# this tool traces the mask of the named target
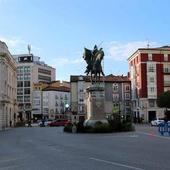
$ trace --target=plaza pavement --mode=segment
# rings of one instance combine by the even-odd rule
[[[114,170],[170,170],[170,164],[169,158],[170,150],[170,137],[162,137],[158,132],[156,127],[152,127],[149,125],[136,125],[136,132],[120,133],[96,134],[76,134],[64,133],[62,127],[56,127],[52,128],[48,127],[15,128],[0,132],[0,170]]]

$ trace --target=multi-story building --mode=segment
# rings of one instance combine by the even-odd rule
[[[131,97],[130,92],[130,81],[127,76],[119,76],[109,75],[105,77],[101,77],[101,81],[100,86],[103,86],[105,90],[105,113],[112,113],[114,108],[118,108],[120,113],[126,117],[131,112],[130,107],[130,101]],[[70,77],[71,87],[71,106],[72,112],[76,114],[81,116],[85,116],[86,114],[86,91],[87,87],[91,86],[90,77],[86,76],[72,76]]]
[[[118,111],[122,117],[123,116],[126,120],[127,116],[129,118],[131,118],[131,83],[128,77],[126,76],[120,75],[122,76],[117,76],[110,74],[112,75],[109,75],[104,78],[105,86],[105,112],[108,113],[116,112]]]
[[[135,119],[144,119],[145,122],[149,122],[156,117],[164,117],[164,110],[157,107],[157,103],[156,102],[157,98],[161,93],[165,91],[170,90],[170,46],[163,46],[165,47],[153,48],[140,48],[135,52],[128,58],[129,66],[130,77],[132,90],[132,107]]]
[[[47,87],[43,89],[43,117],[46,117],[54,119],[55,117],[55,119],[63,117],[64,114],[67,109],[69,109],[70,105],[70,88],[68,87],[63,86],[60,86],[56,87]]]
[[[35,83],[33,86],[33,97],[32,102],[33,100],[33,107],[32,105],[33,110],[32,113],[34,118],[41,119],[44,117],[52,118],[61,117],[62,117],[64,112],[70,107],[70,84],[71,83],[67,82],[54,81],[50,83],[43,82]]]
[[[17,100],[19,104],[19,116],[21,120],[26,119],[28,120],[29,119],[33,116],[31,116],[32,106],[32,97],[33,83],[37,83],[41,81],[46,82],[50,82],[55,80],[55,69],[51,67],[44,63],[45,62],[40,61],[40,57],[35,56],[32,54],[24,54],[20,55],[14,55],[15,60],[16,58],[17,64]]]
[[[15,124],[17,117],[17,104],[16,100],[17,94],[16,96],[17,82],[16,67],[16,63],[9,51],[7,45],[3,42],[0,41],[0,130],[5,128],[6,127],[15,125]]]

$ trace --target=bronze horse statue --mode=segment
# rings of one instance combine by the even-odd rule
[[[96,83],[98,79],[99,83],[100,81],[100,72],[104,77],[104,73],[102,69],[101,61],[102,61],[104,57],[104,53],[101,47],[99,51],[97,48],[97,47],[96,45],[93,51],[86,48],[84,48],[84,50],[83,57],[87,64],[86,70],[85,72],[88,76],[90,72],[91,77],[91,81],[93,84],[93,78]]]

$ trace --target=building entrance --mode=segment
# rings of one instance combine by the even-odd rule
[[[149,123],[154,119],[156,118],[156,111],[149,111],[148,113],[148,117]]]

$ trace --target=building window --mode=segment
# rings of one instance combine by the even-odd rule
[[[64,105],[64,104],[61,100],[60,106],[63,107]]]
[[[24,96],[24,102],[30,102],[30,96]]]
[[[170,64],[164,64],[163,67],[164,73],[170,73]]]
[[[113,84],[113,92],[117,92],[118,90],[118,84]]]
[[[38,68],[38,72],[44,74],[51,75],[51,71],[49,70],[44,69],[40,68]]]
[[[30,73],[30,66],[25,66],[24,69],[24,73]]]
[[[79,92],[84,92],[84,90],[82,89],[80,89]]]
[[[130,86],[128,85],[126,85],[125,88],[126,91],[130,91]]]
[[[79,99],[79,102],[84,102],[84,99]]]
[[[113,94],[113,101],[119,101],[119,94]]]
[[[21,74],[22,75],[17,75],[17,79],[18,81],[23,80],[23,75]]]
[[[24,81],[24,87],[30,87],[30,81]]]
[[[25,74],[24,76],[24,80],[30,80],[30,74]]]
[[[65,93],[65,100],[68,100],[68,97]]]
[[[130,99],[130,94],[129,93],[125,93],[125,99]]]
[[[55,95],[55,99],[57,100],[58,99],[58,95]]]
[[[155,68],[154,65],[149,65],[148,68],[148,72],[155,72]]]
[[[150,92],[153,93],[155,92],[155,87],[150,87]]]
[[[153,100],[149,100],[149,107],[154,107],[155,105],[155,101]]]
[[[59,112],[57,107],[55,110],[56,115],[57,114],[59,113]]]
[[[17,96],[17,101],[22,103],[23,101],[23,96]]]
[[[24,94],[30,94],[30,88],[25,88],[24,90]]]
[[[164,54],[164,61],[168,61],[168,54]]]
[[[149,81],[150,79],[150,83],[154,83],[155,81],[154,77],[150,77]]]
[[[50,82],[51,81],[51,77],[40,75],[38,75],[39,82],[40,81],[45,81]]]
[[[148,60],[151,61],[153,60],[152,54],[149,53],[148,56]]]
[[[23,87],[23,82],[22,81],[18,81],[17,83],[17,87]]]
[[[18,90],[17,88],[17,95],[23,95],[23,88],[19,88]]]
[[[23,67],[22,66],[20,67],[17,68],[17,73],[23,73]]]
[[[82,112],[83,110],[82,106],[79,106],[79,111]]]

